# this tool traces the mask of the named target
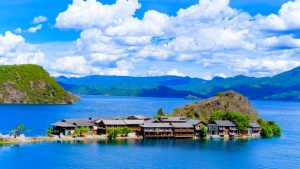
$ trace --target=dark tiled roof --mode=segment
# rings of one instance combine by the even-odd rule
[[[163,122],[186,122],[187,120],[187,118],[185,117],[164,117],[164,116],[159,119]]]
[[[86,118],[88,119],[65,119],[63,120],[52,124],[52,126],[65,127],[76,127],[89,126],[93,126],[94,124],[95,119],[91,118]]]
[[[124,120],[125,124],[128,125],[140,125],[144,124],[144,120]]]
[[[141,126],[148,128],[146,127],[155,128],[157,127],[158,128],[172,128],[172,126],[168,123],[145,123]]]
[[[260,128],[261,127],[258,123],[254,122],[252,122],[251,124],[250,122],[250,127],[255,128]]]
[[[126,125],[124,121],[125,120],[101,120],[101,122],[102,122],[106,125]]]
[[[219,126],[231,127],[235,127],[236,125],[230,121],[228,120],[215,120],[215,123]]]
[[[127,118],[134,117],[139,120],[150,119],[151,117],[150,116],[138,115],[130,115],[132,116],[128,116]]]
[[[188,119],[190,120],[186,121],[192,124],[192,125],[196,125],[202,122],[201,121],[201,120]]]
[[[193,128],[195,127],[191,124],[193,123],[187,123],[189,122],[185,123],[171,123],[171,125],[175,128]]]

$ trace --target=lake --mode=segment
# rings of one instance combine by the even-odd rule
[[[0,146],[0,169],[20,168],[31,169],[83,169],[106,168],[147,168],[151,169],[160,168],[168,169],[179,168],[295,168],[299,168],[300,164],[300,128],[298,124],[300,123],[300,102],[260,101],[251,101],[254,106],[262,117],[269,120],[275,120],[283,129],[282,137],[267,139],[237,140],[231,140],[227,141],[221,140],[199,141],[201,140],[140,140],[136,141],[132,140],[115,141],[111,142],[73,143],[47,143],[27,144],[8,146]],[[65,118],[95,117],[104,116],[117,116],[137,114],[146,115],[154,115],[161,106],[165,112],[171,112],[176,107],[180,107],[187,103],[193,102],[193,100],[154,98],[128,97],[94,96],[82,96],[82,100],[74,105],[0,105],[0,133],[7,133],[19,123],[23,123],[30,131],[25,135],[45,135],[45,131],[52,123]]]

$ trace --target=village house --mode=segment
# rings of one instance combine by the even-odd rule
[[[260,137],[261,127],[258,123],[254,122],[250,123],[250,128],[248,130],[248,135],[252,137]]]
[[[171,125],[173,128],[173,132],[174,138],[193,138],[194,136],[194,126],[190,123],[171,123]]]
[[[147,122],[142,125],[142,133],[145,139],[146,138],[172,138],[174,136],[173,133],[173,126],[172,126],[168,123],[159,123]]]
[[[194,135],[199,137],[202,136],[202,128],[203,126],[207,126],[207,124],[200,120],[189,119],[188,122],[192,124],[194,128]]]
[[[94,122],[97,120],[94,118],[88,118],[86,119],[65,119],[52,124],[54,132],[55,133],[59,135],[71,135],[75,134],[75,128],[84,127],[89,127],[90,131],[87,133],[83,133],[81,134],[88,135],[97,134],[96,131],[96,130],[94,126]]]
[[[207,125],[208,129],[208,135],[219,135],[220,137],[224,137],[228,136],[231,137],[235,137],[238,133],[238,129],[236,125],[232,122],[228,120],[215,120],[214,123],[209,124]]]
[[[104,134],[106,133],[106,129],[109,128],[124,127],[126,126],[126,122],[125,124],[124,120],[108,119],[100,119],[96,121],[95,124],[97,128],[97,134]]]

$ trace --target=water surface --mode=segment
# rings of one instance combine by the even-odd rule
[[[274,120],[281,125],[283,129],[283,133],[281,138],[225,141],[221,140],[202,141],[198,140],[131,140],[108,142],[80,143],[49,143],[27,144],[0,147],[0,169],[19,168],[67,169],[120,168],[163,168],[167,169],[180,168],[299,168],[300,164],[300,128],[298,124],[300,121],[300,102],[292,102],[252,101],[253,106],[257,109],[261,116],[266,119]],[[171,112],[175,108],[183,105],[193,100],[127,97],[89,96],[83,96],[82,100],[74,105],[0,105],[0,132],[5,133],[19,123],[24,123],[30,131],[26,135],[44,135],[45,131],[52,122],[66,118],[72,118],[139,114],[150,115],[154,115],[157,109],[161,107],[167,112]]]

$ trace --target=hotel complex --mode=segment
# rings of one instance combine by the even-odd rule
[[[157,119],[152,118],[147,116],[137,115],[131,115],[133,116],[121,117],[101,117],[97,118],[75,119],[65,119],[52,124],[53,128],[55,134],[62,136],[72,135],[75,134],[75,129],[81,127],[88,127],[89,131],[83,135],[99,135],[106,134],[107,129],[109,128],[128,127],[139,136],[143,136],[143,138],[189,138],[202,137],[206,135],[211,138],[216,137],[226,137],[233,138],[239,135],[246,135],[252,137],[260,137],[261,127],[256,123],[251,123],[249,128],[246,130],[239,131],[238,127],[232,122],[227,120],[216,120],[208,124],[200,120],[195,120],[185,117],[166,117],[164,116]],[[203,133],[203,128],[207,128],[206,134]]]

